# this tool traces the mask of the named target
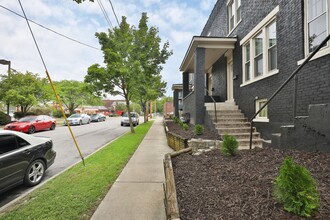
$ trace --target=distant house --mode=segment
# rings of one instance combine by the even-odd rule
[[[163,111],[164,109],[163,113],[165,117],[169,117],[173,115],[174,114],[173,110],[174,110],[173,102],[171,101],[167,101],[164,103],[164,107]]]
[[[172,86],[173,96],[173,100],[174,114],[176,117],[180,117],[182,115],[183,105],[183,89],[182,84],[173,84]]]
[[[180,67],[182,74],[183,100],[183,111],[190,114],[191,123],[204,125],[218,131],[221,134],[228,133],[236,137],[240,142],[240,146],[247,147],[249,142],[249,120],[269,99],[274,93],[323,41],[330,34],[330,0],[305,0],[301,1],[277,0],[270,1],[250,0],[218,0],[213,9],[200,35],[193,37]],[[330,44],[328,41],[323,47],[276,96],[253,120],[253,146],[265,143],[275,146],[300,148],[312,150],[330,150]],[[191,83],[193,91],[188,91]]]
[[[118,111],[117,107],[118,107],[119,103],[120,104],[126,105],[126,101],[124,100],[103,100],[104,105],[108,110],[109,108],[110,114],[120,114],[121,116],[122,112],[123,111]]]

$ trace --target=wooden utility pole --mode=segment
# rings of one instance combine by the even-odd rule
[[[150,120],[152,117],[152,100],[150,100],[150,109],[149,107],[150,113]]]

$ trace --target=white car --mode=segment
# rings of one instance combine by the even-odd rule
[[[91,121],[91,119],[89,115],[85,114],[72,114],[71,116],[67,118],[68,123],[71,125],[76,125],[89,124]],[[66,123],[64,120],[64,125],[66,125]]]
[[[135,126],[139,125],[139,115],[135,112],[131,112],[130,115],[131,113],[131,117],[133,126]],[[128,113],[124,113],[122,116],[121,122],[121,126],[128,125],[130,125],[129,120]]]

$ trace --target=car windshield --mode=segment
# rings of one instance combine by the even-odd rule
[[[24,117],[19,120],[19,122],[32,122],[36,120],[37,116],[30,116],[28,117]]]
[[[82,116],[79,114],[74,114],[69,117],[70,118],[80,118]]]
[[[128,113],[124,113],[123,116],[124,117],[128,117]],[[135,117],[137,116],[133,113],[131,113],[131,117]]]
[[[93,114],[90,116],[94,117],[98,116],[98,114]]]

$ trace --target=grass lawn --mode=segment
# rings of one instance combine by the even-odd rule
[[[152,125],[153,121],[149,121],[148,123],[144,123],[135,128],[136,134],[127,133],[114,141],[93,155],[85,159],[86,166],[85,167],[80,163],[45,184],[17,202],[14,206],[7,209],[4,213],[0,214],[0,219],[45,219],[49,220],[54,219],[90,219],[90,218],[115,181],[126,164]]]

